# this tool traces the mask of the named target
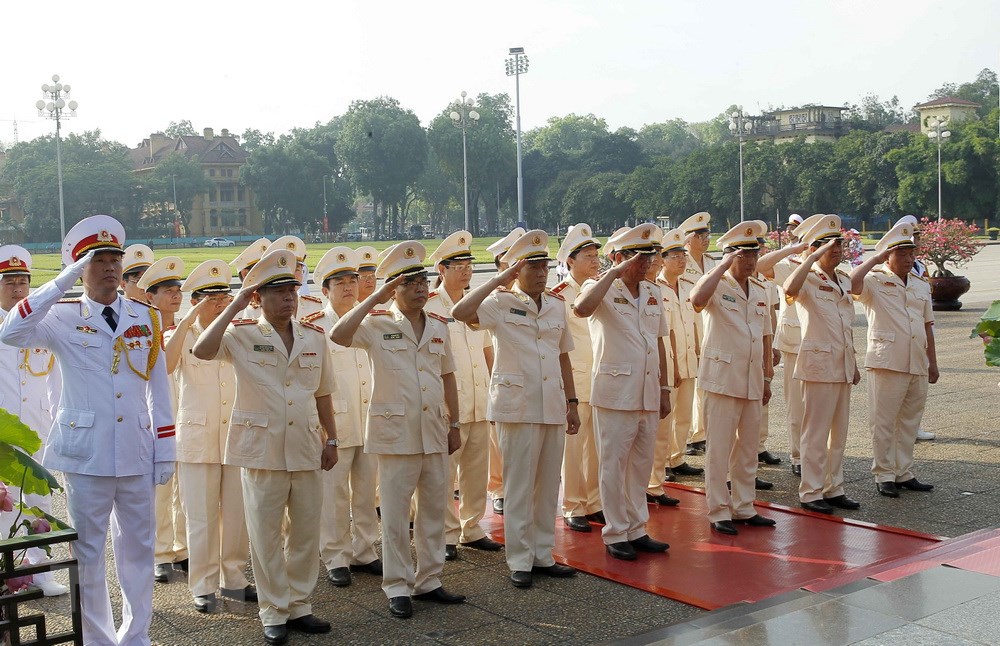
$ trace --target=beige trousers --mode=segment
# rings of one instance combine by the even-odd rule
[[[761,410],[759,435],[757,453],[763,453],[766,449],[766,441],[769,434],[769,405],[763,405]]]
[[[187,522],[187,543],[189,550],[189,563],[188,584],[193,596],[208,595],[220,588],[243,589],[249,584],[244,573],[249,551],[249,538],[245,520],[240,468],[228,465],[178,462],[178,475],[181,499]]]
[[[499,441],[497,434],[497,428],[495,424],[489,423],[490,428],[489,467],[489,474],[487,491],[492,499],[504,498],[503,477],[502,473],[503,469],[503,461]]]
[[[445,540],[447,544],[468,543],[485,537],[485,532],[479,524],[485,514],[489,464],[490,440],[489,423],[485,420],[460,425],[461,447],[450,456],[449,469],[451,485],[446,493],[445,504]],[[453,501],[453,483],[457,483],[459,498],[457,509]]]
[[[679,451],[682,457],[687,436],[686,431],[683,436],[676,436],[678,429],[674,422],[676,412],[675,408],[679,394],[679,389],[675,388],[670,391],[671,412],[666,418],[658,420],[657,430],[654,443],[652,467],[648,482],[647,493],[656,496],[664,493],[663,485],[666,466],[675,466],[670,464],[676,450],[680,447]]]
[[[707,392],[705,398],[707,440],[705,466],[705,478],[709,522],[749,518],[756,514],[753,505],[755,498],[755,478],[758,464],[756,452],[760,422],[761,401],[738,398]],[[728,477],[731,481],[731,493],[726,485]]]
[[[563,490],[562,513],[563,517],[581,517],[598,512],[602,509],[600,497],[598,449],[596,445],[593,418],[593,410],[589,403],[581,402],[577,406],[580,419],[580,426],[577,434],[565,436],[562,469],[562,482]]]
[[[801,451],[800,447],[803,410],[802,381],[793,377],[797,357],[797,353],[782,352],[784,394],[787,411],[787,426],[789,434],[791,464],[796,465],[801,465]]]
[[[649,515],[645,494],[652,467],[654,446],[658,427],[658,411],[623,411],[594,406],[595,432],[599,452],[601,501],[606,523],[602,531],[602,539],[606,545],[639,538],[646,535],[646,525]]]
[[[375,509],[375,487],[377,468],[377,458],[371,454],[365,454],[362,446],[338,448],[338,462],[332,469],[322,474],[324,491],[319,540],[321,559],[326,569],[368,564],[379,558],[374,546],[379,536],[378,518]]]
[[[382,523],[383,579],[382,588],[387,598],[412,595],[431,591],[441,586],[440,578],[444,564],[445,540],[445,507],[451,485],[447,453],[405,455],[377,454],[379,475],[382,488]],[[415,494],[417,503],[413,524],[413,541],[417,560],[415,569],[410,552],[410,523],[411,503]]]
[[[801,444],[801,464],[802,476],[799,488],[800,502],[810,502],[825,498],[832,498],[844,494],[843,459],[846,446],[849,418],[851,384],[845,382],[833,383],[802,381],[803,401],[803,414]]]
[[[669,459],[666,466],[675,467],[687,461],[685,453],[687,440],[693,425],[693,420],[696,378],[682,379],[672,390],[671,407],[671,414],[667,419],[671,421],[672,431],[669,448]]]
[[[914,447],[917,433],[925,407],[928,385],[928,375],[916,375],[883,369],[869,369],[868,374],[868,388],[873,444],[873,457],[872,472],[877,482],[904,482],[915,477],[912,471]]]
[[[180,493],[180,487],[178,483],[178,476],[176,472],[165,485],[155,487],[155,505],[156,527],[154,555],[154,563],[171,563],[187,559],[189,555],[187,543],[186,524]]]
[[[695,378],[695,399],[694,412],[690,435],[687,441],[688,444],[706,440],[707,434],[707,430],[705,418],[706,392],[699,387],[698,380]]]
[[[259,600],[259,615],[263,625],[277,625],[313,613],[308,599],[316,584],[319,565],[318,559],[320,514],[323,492],[321,471],[284,471],[241,468],[246,520],[250,538],[250,554]],[[281,522],[287,516],[287,522]]]
[[[503,458],[503,480],[505,484],[505,505],[504,524],[506,561],[511,571],[530,571],[533,566],[552,566],[555,562],[553,556],[555,523],[558,507],[560,468],[563,452],[565,433],[565,425],[498,422],[497,433]]]

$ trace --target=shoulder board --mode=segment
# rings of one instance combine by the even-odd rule
[[[368,312],[368,315],[371,316],[388,315],[392,313],[388,310],[373,309]]]
[[[748,277],[750,281],[757,285],[761,287],[765,287],[765,284],[759,279],[755,277],[751,276],[749,277]]]
[[[322,303],[321,299],[314,296],[308,295],[304,295],[300,297],[300,298],[307,301],[317,303]]]
[[[324,311],[320,311],[309,314],[301,319],[300,320],[301,323],[310,323],[315,320],[324,317]]]
[[[836,273],[840,274],[846,277],[850,278],[850,273],[840,268],[836,268]]]
[[[788,257],[787,259],[790,263],[798,265],[802,262],[801,260],[795,257]]]
[[[559,294],[568,287],[569,283],[564,280],[550,290],[551,294],[557,295]]]
[[[175,325],[171,325],[164,329],[164,332],[176,330],[177,326]]]
[[[559,294],[551,290],[547,290],[546,293],[551,296],[561,301],[565,301],[565,298]]]
[[[78,303],[82,302],[80,298],[65,298],[67,299],[62,299],[56,302],[59,304],[63,304]]]
[[[428,293],[428,299],[436,297],[439,295],[439,292],[435,290]]]
[[[130,301],[147,307],[151,309],[157,309],[156,307],[149,303],[130,297],[125,297]]]
[[[438,320],[447,324],[449,322],[447,318],[436,313],[430,312],[426,312],[427,316]]]
[[[693,281],[689,279],[682,275],[680,277],[679,275],[679,280],[686,282],[692,285],[696,284],[696,281]]]
[[[325,330],[323,328],[308,322],[300,321],[301,326],[314,331],[325,334]]]
[[[922,281],[926,283],[930,283],[927,277],[923,275],[920,275],[911,273],[910,275],[917,278]]]
[[[511,293],[512,293],[512,290],[502,286],[498,286],[495,290],[496,292]]]
[[[236,326],[240,326],[254,324],[258,323],[256,319],[236,319],[231,322],[231,325]]]

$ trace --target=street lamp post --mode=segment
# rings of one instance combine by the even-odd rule
[[[462,91],[457,110],[451,112],[450,117],[454,126],[462,130],[463,170],[464,200],[464,217],[465,230],[472,232],[469,209],[468,172],[467,159],[467,145],[466,138],[467,128],[476,124],[480,117],[479,113],[473,109],[474,102],[471,98],[467,98],[467,93]]]
[[[328,218],[328,208],[326,184],[327,179],[330,175],[324,175],[322,179],[323,189],[323,227],[324,239],[327,238],[329,229]]]
[[[43,84],[41,87],[45,100],[38,100],[35,105],[38,111],[39,116],[46,116],[56,121],[57,180],[58,184],[60,231],[60,239],[64,239],[66,234],[65,222],[61,154],[61,120],[75,115],[78,104],[76,100],[65,101],[70,93],[70,85],[61,83],[59,75],[52,75],[53,85]],[[63,112],[66,107],[70,110],[68,115]]]
[[[527,73],[529,62],[523,47],[513,47],[508,50],[511,57],[505,60],[506,76],[515,76],[515,100],[517,168],[517,192],[518,222],[524,222],[523,195],[522,155],[521,138],[521,124],[519,94],[519,75]]]
[[[744,180],[743,157],[743,148],[745,136],[752,128],[752,123],[743,112],[740,110],[732,113],[730,117],[729,130],[738,137],[739,145],[739,182],[740,204],[740,221],[745,220],[744,211]]]
[[[943,140],[951,136],[951,132],[944,129],[948,122],[947,117],[932,117],[928,124],[933,129],[927,133],[929,138],[937,141],[937,169],[938,191],[938,220],[942,220],[942,171],[941,152]]]

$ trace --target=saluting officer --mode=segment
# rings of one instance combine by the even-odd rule
[[[933,330],[934,318],[928,281],[912,272],[916,249],[913,224],[906,222],[893,227],[876,245],[875,254],[851,273],[852,291],[864,306],[868,320],[868,346],[865,364],[868,372],[868,390],[873,442],[873,473],[879,495],[896,498],[900,489],[925,492],[933,489],[933,485],[918,481],[913,474],[913,450],[926,402],[928,384],[936,383],[939,376]]]
[[[315,586],[318,567],[320,508],[323,494],[321,469],[330,470],[337,461],[337,438],[332,403],[334,378],[322,329],[294,319],[299,283],[294,274],[296,262],[294,252],[283,249],[266,254],[247,274],[239,294],[207,328],[192,348],[194,356],[205,361],[219,357],[233,365],[237,378],[236,403],[230,421],[224,464],[240,466],[251,556],[265,641],[276,645],[287,642],[287,629],[308,633],[328,633],[331,624],[314,616],[308,599]],[[257,319],[233,321],[235,315],[246,308],[252,298],[259,300],[262,315]]]
[[[0,375],[0,405],[37,433],[44,446],[52,424],[52,411],[57,407],[61,385],[59,370],[55,366],[55,356],[46,348],[19,348],[0,343],[0,361],[6,368]],[[13,313],[17,303],[28,296],[30,288],[32,259],[26,249],[16,245],[0,246],[0,323]],[[33,584],[41,589],[45,596],[59,596],[68,592],[70,588],[55,581],[52,572],[33,574]],[[46,512],[51,511],[51,496],[25,493],[23,499],[26,506],[39,508]],[[13,521],[25,518],[19,509],[1,514],[0,528],[4,537],[9,536]],[[42,548],[29,548],[26,554],[32,563],[41,563],[49,557]],[[16,501],[19,497],[19,487],[8,486],[9,495]],[[33,457],[40,461],[42,454],[41,448]]]
[[[374,292],[377,284],[376,274],[378,253],[372,246],[361,246],[355,250],[358,255],[358,302],[363,301]]]
[[[561,510],[564,522],[569,529],[584,532],[592,532],[590,521],[605,525],[600,495],[598,448],[595,439],[591,401],[591,387],[593,360],[593,348],[588,320],[572,315],[572,309],[585,281],[598,277],[600,268],[598,252],[602,244],[593,236],[591,226],[580,222],[569,229],[557,253],[557,260],[568,265],[569,272],[565,279],[553,288],[551,292],[565,298],[567,322],[573,337],[574,349],[570,352],[580,425],[578,434],[566,436],[562,466],[563,501]]]
[[[828,214],[821,217],[813,216],[800,226],[803,242],[809,246],[809,252],[784,283],[785,295],[795,302],[802,327],[802,338],[793,376],[802,381],[803,410],[801,443],[802,475],[799,492],[801,506],[811,511],[832,514],[834,507],[849,510],[858,509],[861,504],[845,495],[843,461],[848,431],[851,386],[860,382],[860,375],[855,358],[852,327],[855,315],[849,274],[838,268],[843,256],[840,216]]]
[[[127,298],[131,298],[141,301],[146,301],[145,291],[137,285],[142,275],[155,260],[154,253],[146,244],[132,244],[125,248],[122,264],[123,268],[121,286],[122,291]]]
[[[343,587],[352,584],[352,571],[382,576],[383,568],[375,549],[379,534],[375,497],[377,474],[377,458],[364,451],[364,431],[372,389],[372,377],[368,356],[363,350],[337,344],[328,339],[328,348],[336,380],[336,388],[333,403],[338,435],[338,463],[323,476],[325,491],[320,529],[320,555],[326,569],[328,579],[334,586]],[[314,279],[321,286],[328,303],[323,309],[302,319],[328,331],[357,304],[359,253],[347,247],[339,246],[328,250],[315,266]]]
[[[118,296],[125,229],[112,217],[100,215],[83,219],[69,231],[63,243],[63,260],[67,266],[57,277],[17,304],[17,315],[10,314],[0,327],[0,341],[19,347],[47,347],[56,357],[63,378],[60,402],[42,461],[45,467],[65,472],[69,521],[79,534],[72,551],[79,562],[84,641],[89,644],[150,644],[148,634],[152,616],[154,513],[154,484],[165,484],[174,473],[174,422],[169,381],[160,345],[161,321],[154,307]],[[106,580],[105,554],[109,517],[113,526],[112,543],[122,595],[122,624],[116,635]],[[82,275],[84,294],[80,299],[59,300]]]
[[[183,283],[182,290],[191,293],[191,308],[175,329],[167,331],[165,349],[168,370],[173,374],[178,387],[177,440],[178,482],[187,524],[187,543],[190,555],[188,583],[197,612],[210,612],[216,605],[216,591],[221,589],[222,596],[256,602],[256,592],[249,584],[244,573],[249,548],[239,467],[223,464],[224,451],[236,397],[236,377],[232,364],[225,361],[205,361],[193,356],[193,346],[206,329],[232,301],[229,266],[221,260],[208,260],[197,266]]]
[[[558,577],[574,576],[575,569],[555,563],[552,553],[564,433],[577,433],[579,421],[569,352],[574,348],[567,322],[563,298],[545,290],[548,274],[548,235],[542,230],[531,230],[519,237],[510,247],[503,260],[511,265],[465,296],[451,311],[456,320],[491,331],[495,340],[496,358],[490,386],[489,418],[495,422],[502,454],[506,501],[504,524],[506,557],[514,587],[531,587],[533,573]],[[512,289],[500,288],[516,279]]]
[[[447,319],[457,383],[461,446],[450,457],[451,482],[456,482],[459,493],[457,513],[449,490],[446,508],[446,560],[457,559],[457,544],[486,551],[499,551],[503,546],[487,536],[479,524],[485,513],[488,481],[490,436],[487,418],[487,394],[493,361],[492,341],[485,331],[472,329],[451,317],[450,310],[463,296],[471,281],[473,255],[471,251],[472,234],[462,230],[449,235],[428,259],[439,273],[439,284],[429,295],[425,310]]]
[[[245,282],[245,278],[247,274],[257,262],[261,259],[271,243],[267,238],[260,238],[249,245],[233,260],[229,264],[239,277],[241,282]],[[246,310],[240,314],[237,318],[258,318],[261,314],[258,300],[254,300],[248,305]]]
[[[308,277],[308,268],[306,264],[307,251],[305,243],[298,237],[293,235],[285,235],[272,242],[264,252],[264,255],[272,251],[280,249],[286,249],[293,252],[296,257],[295,278],[303,287]],[[298,294],[298,305],[296,316],[300,320],[323,309],[323,299],[302,292],[301,287]]]
[[[705,312],[705,330],[698,379],[705,393],[705,419],[707,438],[705,478],[709,520],[713,530],[728,535],[738,534],[735,522],[757,527],[774,526],[775,520],[757,514],[754,508],[758,437],[760,428],[761,407],[769,400],[773,366],[770,360],[772,334],[764,285],[754,277],[760,247],[758,239],[766,234],[760,221],[743,221],[719,238],[716,245],[725,252],[722,261],[701,278],[692,291],[690,298],[696,312]],[[731,493],[727,488],[727,474],[731,484]]]
[[[397,244],[384,257],[376,273],[385,280],[384,285],[346,314],[333,328],[329,337],[337,344],[367,349],[375,381],[366,427],[365,451],[377,455],[382,493],[383,590],[389,600],[389,612],[400,619],[412,616],[412,599],[447,604],[464,603],[465,596],[447,592],[440,583],[445,553],[445,509],[451,488],[447,456],[460,446],[458,399],[448,328],[441,316],[423,311],[428,292],[427,272],[423,265],[426,250],[420,242],[407,241]],[[412,532],[417,557],[416,572],[410,557],[409,517],[414,493],[417,503]],[[373,308],[392,299],[392,303],[386,311]]]
[[[710,225],[712,216],[707,212],[699,212],[689,217],[678,227],[684,236],[687,255],[684,277],[695,283],[716,266],[717,261],[707,253],[711,243]],[[695,455],[705,452],[706,429],[704,419],[705,392],[696,378],[695,387],[695,404],[690,437],[688,441],[688,454]],[[704,326],[705,316],[698,316],[695,321],[697,339],[702,340],[705,334]]]

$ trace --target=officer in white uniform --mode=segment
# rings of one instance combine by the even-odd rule
[[[337,465],[324,475],[324,493],[320,535],[320,555],[326,569],[328,579],[334,586],[343,587],[352,584],[352,571],[382,576],[383,568],[375,549],[379,534],[375,497],[377,474],[377,460],[374,454],[364,453],[364,430],[372,388],[372,376],[367,354],[362,350],[337,344],[327,339],[328,346],[336,382],[333,404],[339,440]],[[347,247],[339,246],[329,250],[315,266],[314,278],[328,300],[324,309],[302,319],[329,331],[357,302],[359,253]]]
[[[879,494],[894,498],[899,496],[899,489],[927,492],[934,486],[918,481],[912,472],[914,443],[926,402],[928,384],[936,383],[939,377],[933,328],[934,318],[929,285],[926,279],[911,272],[917,245],[913,241],[914,225],[903,223],[895,226],[876,244],[875,255],[851,272],[852,292],[864,306],[869,325],[866,363],[873,446],[873,473]]]
[[[569,351],[573,350],[573,340],[567,324],[564,300],[545,289],[548,276],[548,235],[542,230],[531,230],[516,239],[504,256],[510,266],[466,295],[451,311],[456,320],[491,331],[495,339],[496,359],[492,376],[488,416],[496,423],[502,455],[506,500],[504,523],[506,558],[514,587],[531,587],[533,574],[561,577],[574,576],[575,569],[555,563],[552,553],[564,433],[576,434],[579,424]],[[500,287],[517,279],[511,291]]]
[[[152,249],[144,244],[132,244],[125,248],[122,264],[123,268],[121,287],[124,294],[127,298],[131,298],[141,301],[146,301],[145,291],[137,285],[142,275],[155,259]]]
[[[249,548],[239,467],[222,464],[229,424],[236,398],[236,379],[233,366],[227,361],[203,361],[194,356],[192,349],[198,338],[232,301],[229,266],[221,260],[208,260],[197,266],[183,283],[182,289],[191,293],[191,308],[175,329],[165,333],[167,365],[178,387],[177,440],[178,481],[180,485],[180,495],[187,521],[187,541],[190,557],[188,578],[195,609],[200,612],[210,612],[216,605],[216,591],[220,589],[223,596],[251,601],[256,601],[256,592],[248,583],[244,573]]]
[[[574,349],[570,352],[580,425],[578,434],[567,436],[565,440],[562,470],[563,498],[561,514],[568,529],[584,532],[592,532],[590,520],[603,525],[606,521],[602,509],[600,494],[598,449],[595,439],[592,411],[590,402],[593,359],[593,348],[588,320],[572,315],[572,308],[585,282],[598,276],[600,267],[598,254],[601,244],[592,234],[589,224],[579,223],[569,228],[557,254],[557,259],[569,267],[569,272],[565,279],[552,289],[552,293],[563,297],[566,307],[566,317],[574,342]]]
[[[89,644],[148,645],[152,615],[154,510],[154,484],[167,482],[172,474],[175,457],[173,412],[170,406],[169,380],[160,348],[161,321],[157,312],[147,304],[123,299],[117,292],[121,279],[123,226],[111,217],[100,215],[83,219],[68,232],[63,244],[63,261],[68,265],[57,277],[20,302],[0,327],[0,341],[18,347],[47,347],[56,357],[62,375],[62,393],[42,462],[45,467],[65,472],[69,520],[80,536],[72,549],[79,562],[84,641]],[[105,554],[109,517],[112,525],[112,542],[122,595],[122,626],[115,632],[105,573]],[[82,275],[84,290],[82,298],[59,301]]]
[[[306,263],[307,251],[305,243],[295,235],[286,235],[277,239],[269,245],[264,254],[280,249],[286,249],[293,252],[296,257],[295,279],[304,285],[308,277],[308,269]],[[303,294],[300,288],[298,297],[299,301],[296,315],[300,320],[323,309],[324,304],[321,298],[307,294]]]
[[[0,343],[0,362],[8,368],[0,374],[0,407],[15,415],[27,426],[37,433],[44,446],[52,423],[51,411],[57,407],[61,388],[60,374],[55,365],[55,356],[46,348],[19,348]],[[10,315],[19,301],[28,296],[30,287],[32,258],[24,248],[14,245],[0,246],[0,323]],[[33,584],[42,590],[44,596],[59,596],[68,592],[70,588],[55,581],[52,572],[33,574]],[[48,513],[51,509],[51,495],[24,494],[23,498],[25,506],[38,508]],[[16,509],[1,514],[0,527],[5,538],[10,535],[11,525],[17,520],[24,520],[25,515]],[[41,563],[49,557],[41,548],[31,548],[26,552],[30,563]],[[8,486],[9,495],[16,501],[19,497],[19,487]],[[39,461],[43,451],[39,450],[33,457]]]
[[[412,599],[444,604],[464,603],[465,596],[447,592],[440,583],[445,553],[445,508],[451,489],[448,456],[460,447],[458,399],[447,323],[441,316],[423,311],[428,292],[427,273],[422,264],[427,250],[417,241],[403,241],[386,253],[376,273],[385,280],[383,286],[341,318],[331,331],[330,338],[341,345],[362,348],[368,351],[375,383],[367,420],[365,452],[377,455],[382,493],[383,590],[389,600],[389,612],[400,619],[412,616]],[[414,494],[417,502],[413,525],[413,540],[417,557],[416,571],[410,556],[409,516]],[[373,309],[393,299],[388,309]]]
[[[473,255],[471,251],[472,235],[468,231],[460,230],[448,236],[428,259],[439,273],[439,285],[429,293],[425,311],[439,315],[446,320],[450,336],[457,383],[461,446],[450,457],[450,480],[456,483],[459,493],[457,512],[449,490],[446,502],[446,560],[457,559],[457,545],[488,551],[499,551],[503,545],[487,537],[480,523],[485,513],[489,466],[490,435],[487,417],[487,399],[490,373],[493,361],[492,340],[484,330],[474,330],[452,318],[450,312],[455,303],[462,298],[471,281]]]
[[[358,280],[359,284],[358,293],[358,301],[360,302],[364,300],[374,292],[377,282],[375,275],[378,263],[377,259],[378,253],[372,246],[361,246],[355,250],[358,255]]]
[[[711,233],[710,229],[711,215],[706,212],[699,212],[689,217],[678,227],[684,236],[687,253],[687,262],[683,277],[695,283],[717,265],[717,261],[707,253],[711,243]],[[688,454],[695,455],[705,451],[706,430],[704,420],[704,412],[705,392],[695,380],[695,404],[690,437],[688,441]],[[705,333],[704,326],[705,316],[698,316],[695,321],[699,350]]]
[[[260,238],[248,246],[233,260],[229,264],[239,277],[241,282],[245,281],[246,275],[252,268],[263,256],[269,247],[271,243],[267,238]],[[261,314],[258,301],[252,301],[245,311],[240,314],[239,318],[258,318]]]

